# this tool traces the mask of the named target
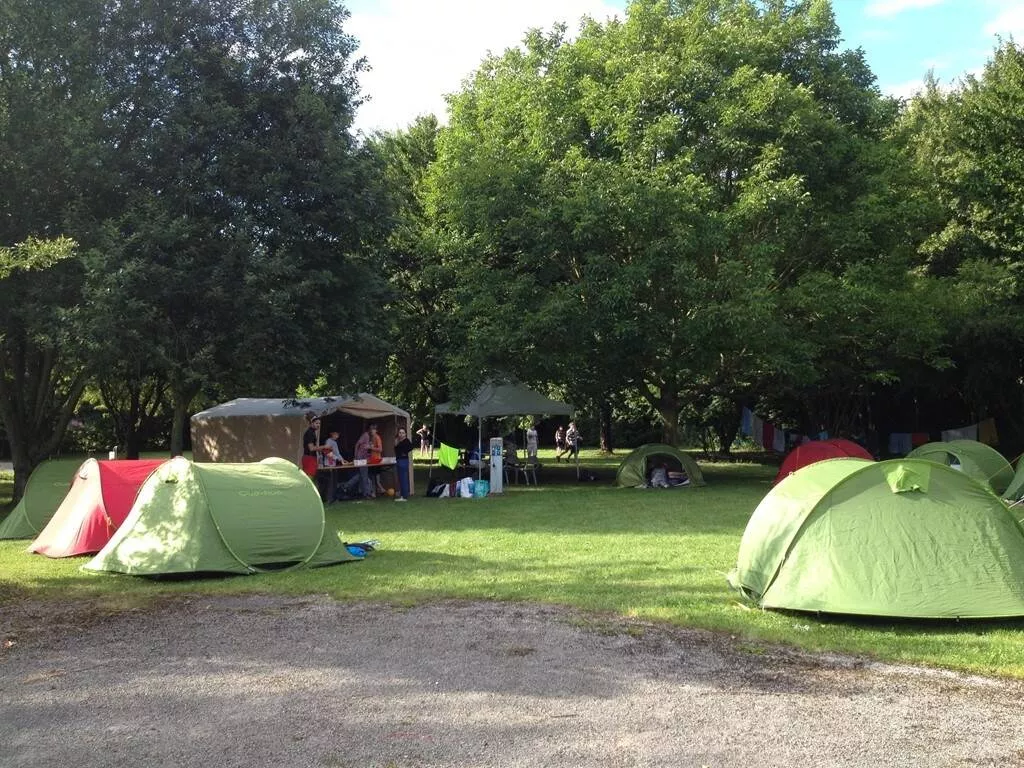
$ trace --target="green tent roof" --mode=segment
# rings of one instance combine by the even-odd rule
[[[690,481],[690,486],[702,486],[706,484],[701,471],[695,460],[687,454],[675,447],[667,444],[651,443],[639,447],[626,456],[621,463],[616,476],[616,485],[620,487],[637,487],[646,485],[649,462],[652,457],[661,457],[678,463],[687,474]]]
[[[821,462],[803,468],[776,485],[756,508],[742,537],[736,567],[728,577],[731,584],[764,607],[817,612],[923,618],[978,618],[1024,616],[1024,529],[988,487],[945,465],[921,459],[902,459],[876,463],[850,458]]]
[[[922,445],[910,452],[907,457],[925,459],[949,465],[960,465],[961,470],[973,478],[991,487],[998,494],[1004,494],[1014,477],[1014,471],[1009,462],[995,449],[981,442],[972,440],[955,440],[946,442],[933,442]]]
[[[21,500],[0,524],[0,539],[34,539],[42,530],[53,516],[70,489],[76,473],[83,460],[79,457],[46,460],[39,464],[31,474],[25,488],[24,494]]]
[[[126,520],[98,555],[83,567],[90,570],[146,575],[216,572],[247,574],[262,570],[318,566],[354,560],[333,531],[326,527],[322,502],[311,480],[292,463],[274,459],[252,464],[201,464],[178,457],[160,466],[143,485]]]

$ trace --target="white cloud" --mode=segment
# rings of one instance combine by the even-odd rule
[[[986,24],[984,28],[985,33],[989,35],[998,35],[1006,39],[1012,36],[1018,42],[1024,39],[1024,3],[1016,2],[1001,10],[996,17]]]
[[[889,84],[881,86],[881,90],[887,95],[898,98],[909,100],[923,90],[924,84],[923,77],[899,83]]]
[[[946,0],[874,0],[869,3],[865,9],[865,16],[886,17],[894,16],[909,10],[928,8],[942,3]]]
[[[349,4],[352,14],[345,29],[360,41],[359,55],[366,57],[372,69],[360,77],[362,93],[371,99],[358,111],[355,128],[366,131],[403,129],[419,115],[433,113],[443,122],[447,113],[443,95],[459,90],[462,80],[474,71],[488,52],[498,53],[519,43],[528,29],[535,27],[548,29],[557,22],[566,22],[570,33],[575,32],[581,16],[588,15],[600,21],[622,13],[621,7],[602,0],[519,0],[512,2],[461,0],[371,0],[365,3],[353,2]]]

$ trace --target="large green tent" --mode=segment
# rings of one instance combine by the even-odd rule
[[[646,485],[650,466],[656,461],[665,461],[671,468],[677,466],[686,473],[689,480],[689,486],[701,486],[705,485],[702,473],[694,459],[677,448],[666,444],[650,443],[639,447],[626,456],[621,463],[616,476],[616,484],[620,487],[641,487]]]
[[[775,486],[755,509],[741,540],[736,568],[728,576],[730,584],[764,607],[830,613],[921,618],[978,618],[1024,616],[1024,530],[1001,500],[988,487],[943,464],[919,459],[901,459],[879,462],[848,458],[819,462],[800,469]]]
[[[82,458],[48,459],[39,464],[30,475],[21,500],[0,524],[0,539],[34,539],[44,528],[60,506],[71,487],[77,471],[82,463]]]
[[[930,442],[913,449],[906,457],[925,459],[956,467],[978,481],[988,485],[998,494],[1004,494],[1014,477],[1014,471],[1009,462],[994,448],[978,441],[970,440],[955,440],[946,442]]]
[[[275,458],[252,464],[195,463],[179,457],[160,466],[143,485],[126,520],[100,552],[83,568],[96,571],[109,571],[140,575],[178,574],[212,572],[247,574],[257,571],[328,565],[356,559],[346,550],[333,530],[326,527],[323,505],[313,482],[292,463]]]

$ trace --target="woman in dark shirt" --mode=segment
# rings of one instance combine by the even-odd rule
[[[396,468],[399,484],[399,495],[395,498],[396,502],[407,500],[410,494],[410,456],[413,446],[407,435],[407,431],[403,428],[398,428],[395,445]]]
[[[320,418],[313,416],[309,421],[309,425],[303,436],[303,446],[302,467],[303,471],[315,481],[317,474],[317,457],[319,446],[319,441],[318,432],[320,425]]]

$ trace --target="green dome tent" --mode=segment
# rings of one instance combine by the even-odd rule
[[[930,442],[916,448],[908,454],[906,458],[920,458],[948,465],[959,464],[962,471],[982,483],[989,486],[998,494],[1003,494],[1010,485],[1014,477],[1014,471],[1009,462],[995,449],[983,443],[972,440],[955,440],[946,442]]]
[[[697,463],[687,454],[672,446],[666,444],[650,443],[639,447],[624,458],[617,472],[616,485],[620,487],[640,487],[646,485],[649,469],[652,465],[652,461],[663,460],[671,467],[676,465],[687,474],[690,486],[704,486],[705,482]]]
[[[1007,489],[1000,495],[1005,499],[1015,502],[1020,501],[1024,498],[1024,460],[1018,458],[1016,471]]]
[[[43,460],[33,471],[29,477],[21,500],[0,524],[0,539],[34,539],[46,526],[61,504],[71,487],[77,471],[82,463],[82,458],[62,459]]]
[[[88,570],[150,575],[219,572],[249,574],[257,571],[328,565],[357,559],[343,546],[333,530],[326,528],[323,505],[312,481],[293,464],[276,458],[250,464],[193,463],[179,456],[158,467],[142,486],[127,518],[105,546],[84,568]]]
[[[945,465],[920,459],[901,459],[879,462],[848,458],[814,463],[790,475],[771,490],[753,512],[741,541],[736,567],[727,577],[731,585],[764,607],[830,613],[919,618],[982,618],[1024,616],[1024,529],[988,487]]]

